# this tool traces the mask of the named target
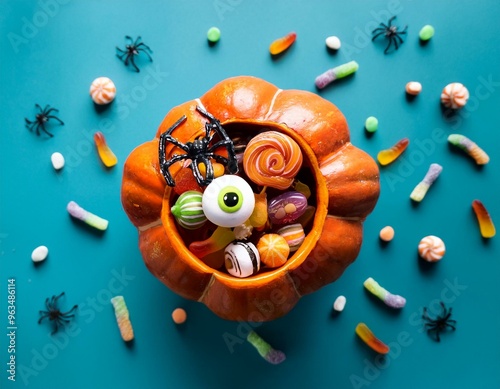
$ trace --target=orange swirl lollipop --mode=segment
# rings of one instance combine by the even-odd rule
[[[243,167],[246,173],[251,180],[258,185],[271,187],[282,190],[289,188],[292,184],[294,179],[301,167],[303,159],[302,152],[298,144],[290,136],[274,131],[267,131],[259,134],[250,140],[245,150],[243,158]]]

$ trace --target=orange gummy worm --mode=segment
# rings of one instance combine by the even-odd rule
[[[409,143],[409,138],[404,138],[399,141],[392,147],[389,149],[383,150],[378,153],[377,158],[381,165],[387,165],[391,163],[397,159],[406,149]]]
[[[117,164],[117,158],[107,144],[103,133],[99,131],[94,134],[94,139],[98,152],[100,158],[103,163],[106,167],[111,167]]]
[[[381,354],[387,354],[389,351],[389,347],[380,340],[376,338],[372,331],[368,328],[366,324],[360,322],[356,327],[356,333],[363,341],[365,343],[371,348],[375,351]]]
[[[283,37],[279,38],[272,42],[269,48],[270,53],[273,55],[277,55],[285,51],[286,50],[295,42],[296,38],[296,33],[294,32],[290,32],[290,33]]]
[[[479,224],[480,232],[483,238],[491,238],[495,236],[496,232],[495,227],[491,218],[487,210],[483,204],[480,200],[474,200],[472,203],[472,207],[476,215]]]

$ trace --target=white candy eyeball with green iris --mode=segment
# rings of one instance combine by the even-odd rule
[[[206,218],[216,225],[229,228],[238,226],[245,222],[253,212],[255,205],[255,196],[249,184],[241,177],[234,175],[223,175],[213,180],[206,188],[203,194],[202,201],[202,207]]]

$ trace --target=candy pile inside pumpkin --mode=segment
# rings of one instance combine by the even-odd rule
[[[349,143],[349,133],[344,117],[333,104],[310,92],[291,90],[285,91],[255,77],[235,77],[221,82],[200,98],[173,108],[165,118],[153,140],[140,146],[133,151],[125,164],[122,188],[122,202],[125,210],[139,232],[139,245],[146,264],[152,273],[173,290],[186,298],[201,301],[217,314],[226,319],[260,321],[275,319],[288,312],[304,294],[310,293],[338,278],[358,254],[362,239],[362,222],[374,207],[379,194],[378,168],[372,158]],[[177,157],[193,149],[192,143],[210,138],[210,162],[203,159]],[[216,123],[211,118],[216,119],[234,144],[234,155],[228,147],[223,133],[210,134],[206,128]],[[251,260],[258,252],[265,263],[257,268]],[[243,192],[239,182],[244,182],[251,192]],[[286,250],[280,237],[285,237],[289,252],[285,256]],[[269,181],[269,170],[276,170],[273,180]],[[244,212],[239,220],[236,216],[242,208]],[[196,211],[201,201],[203,213]],[[239,170],[235,168],[233,158],[238,162]],[[173,138],[166,141],[165,133]],[[238,202],[250,200],[249,204]]]

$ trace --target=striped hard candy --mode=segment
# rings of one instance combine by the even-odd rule
[[[106,77],[100,77],[95,79],[92,83],[90,87],[90,94],[94,102],[99,105],[103,105],[111,103],[114,99],[116,94],[116,89],[115,85],[112,80]]]
[[[305,233],[301,224],[299,223],[295,223],[283,227],[278,230],[277,234],[281,235],[286,241],[288,243],[291,252],[296,251],[301,245],[305,238]]]
[[[418,246],[418,251],[420,256],[425,260],[429,262],[435,262],[441,260],[444,255],[446,250],[444,242],[440,238],[436,236],[431,235],[423,238],[420,242]]]
[[[187,191],[180,195],[175,204],[171,207],[171,211],[179,224],[181,226],[187,229],[196,229],[201,227],[207,220],[202,208],[202,193],[197,191]]]
[[[274,268],[281,266],[287,262],[288,256],[290,252],[290,248],[286,240],[281,235],[270,233],[262,236],[259,240],[257,244],[257,249],[259,253],[260,257],[262,263],[269,267]]]

